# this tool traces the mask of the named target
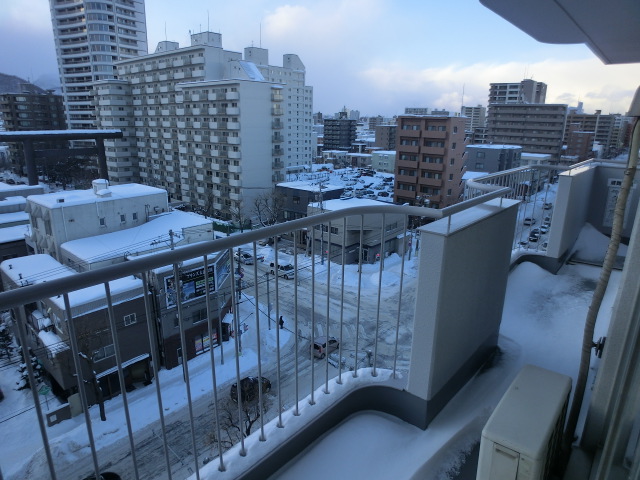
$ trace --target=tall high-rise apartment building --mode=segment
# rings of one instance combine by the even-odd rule
[[[464,117],[404,115],[397,118],[397,137],[394,200],[399,203],[408,203],[412,205],[422,205],[434,208],[442,208],[459,202],[463,193],[462,178],[464,167],[465,137],[465,121]]]
[[[525,79],[518,83],[490,83],[489,99],[488,103],[490,109],[492,104],[513,104],[532,103],[543,104],[546,100],[546,94],[547,86],[544,82],[539,82],[529,79]]]
[[[557,160],[561,153],[567,110],[567,105],[561,104],[494,104],[490,106],[487,124],[488,132],[486,142],[496,144],[517,145],[522,146],[523,152],[529,153],[550,154]]]
[[[625,143],[625,139],[626,125],[631,124],[631,119],[617,114],[603,114],[599,109],[593,114],[589,114],[574,112],[570,112],[567,117],[567,126],[572,125],[578,125],[578,130],[593,132],[593,140],[602,147],[602,152],[604,156],[615,155],[618,149],[623,147]],[[565,131],[564,140],[567,145],[569,142],[569,127]]]
[[[191,35],[191,46],[182,48],[175,42],[161,42],[153,54],[117,62],[118,79],[101,81],[96,84],[97,121],[101,128],[121,128],[124,134],[122,139],[105,141],[109,178],[114,183],[138,182],[165,188],[173,201],[187,202],[199,206],[204,213],[243,223],[251,221],[256,197],[271,191],[276,183],[284,181],[287,168],[293,169],[311,165],[315,148],[312,138],[312,88],[305,84],[305,66],[296,54],[284,54],[282,66],[269,65],[267,49],[247,47],[243,54],[222,49],[221,35],[212,31]]]
[[[144,0],[49,0],[56,52],[64,102],[67,126],[71,129],[88,129],[95,128],[95,117],[92,93],[93,83],[96,81],[115,78],[115,61],[147,54],[146,22]]]
[[[357,120],[349,119],[346,112],[340,112],[337,118],[330,119],[325,117],[324,122],[324,129],[323,150],[339,150],[350,151],[356,139]]]
[[[396,146],[396,137],[397,127],[394,123],[393,125],[379,125],[375,127],[375,147],[384,150],[395,150]]]
[[[62,97],[28,82],[18,77],[0,74],[0,119],[3,123],[3,129],[10,131],[45,130],[62,130],[66,129]],[[24,164],[23,142],[11,142],[8,147],[9,153],[9,159],[14,169],[21,169]],[[66,148],[66,141],[49,141],[47,142],[37,142],[32,146],[36,150]]]
[[[486,123],[486,107],[479,105],[474,107],[464,106],[461,107],[461,115],[466,117],[465,128],[467,132],[472,133],[476,128],[485,127]]]

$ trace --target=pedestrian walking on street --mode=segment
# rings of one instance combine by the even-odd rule
[[[279,320],[279,324],[281,330],[282,329],[284,328],[284,321],[282,316],[280,316]]]

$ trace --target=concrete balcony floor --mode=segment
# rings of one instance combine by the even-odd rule
[[[575,381],[579,365],[582,329],[601,268],[584,265],[565,265],[556,276],[529,262],[523,262],[514,269],[509,278],[499,343],[499,350],[492,363],[471,380],[424,431],[387,414],[367,411],[352,416],[324,436],[270,478],[281,480],[327,478],[365,478],[476,479],[477,449],[484,424],[509,385],[524,364],[532,364],[568,375]],[[606,335],[611,310],[622,272],[614,270],[597,323],[595,337]],[[606,238],[587,234],[592,245],[606,246]],[[596,358],[592,375],[599,365]],[[589,389],[585,395],[588,403]]]

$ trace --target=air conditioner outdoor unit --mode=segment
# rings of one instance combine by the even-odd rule
[[[494,410],[482,432],[476,480],[540,480],[547,479],[555,466],[560,446],[571,387],[571,377],[531,365],[526,365],[518,374]]]

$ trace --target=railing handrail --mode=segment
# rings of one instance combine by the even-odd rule
[[[314,225],[328,222],[346,217],[370,214],[397,214],[437,220],[507,194],[511,189],[507,187],[497,187],[482,185],[480,188],[489,192],[480,196],[440,209],[406,205],[375,205],[351,207],[325,212],[246,232],[223,238],[208,240],[145,256],[121,263],[83,272],[22,287],[0,293],[0,308],[7,309],[84,288],[90,285],[100,284],[140,273],[216,252],[231,249],[237,246],[297,230],[305,229]]]

